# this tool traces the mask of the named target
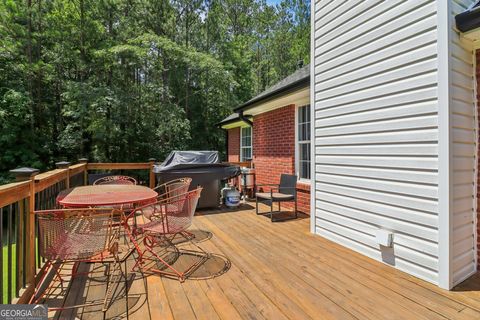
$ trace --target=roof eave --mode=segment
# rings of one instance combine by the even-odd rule
[[[231,119],[226,121],[222,121],[217,123],[216,126],[220,128],[223,126],[237,122],[242,122],[242,121],[239,117],[237,118]],[[244,116],[250,119],[254,117],[250,115],[249,115],[246,115]]]
[[[259,104],[272,100],[286,93],[289,93],[308,86],[310,85],[310,75],[304,78],[290,84],[284,87],[278,89],[268,94],[257,99],[253,99],[245,103],[234,109],[234,112],[238,112],[247,110],[256,106]]]
[[[480,7],[476,8],[472,9],[474,10],[470,10],[460,13],[455,16],[456,26],[458,30],[464,33],[475,29],[480,28]]]

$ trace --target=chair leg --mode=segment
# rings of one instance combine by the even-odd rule
[[[126,316],[128,320],[129,318],[129,313],[128,296],[128,277],[127,262],[127,258],[125,258],[124,263],[124,268],[125,274],[124,272],[125,292],[126,312]]]
[[[197,248],[200,251],[196,251],[184,249],[181,252],[192,255],[202,258],[198,261],[191,265],[183,271],[178,270],[162,258],[151,248],[147,246],[146,249],[156,260],[162,263],[170,272],[153,268],[148,269],[159,274],[178,278],[179,282],[184,282],[188,277],[204,263],[209,259],[211,255],[199,246],[197,243],[193,242],[191,238],[185,237],[185,235],[181,233],[178,233],[182,236],[193,246]],[[167,239],[167,241],[171,241]],[[170,244],[173,245],[173,243]]]
[[[256,197],[256,215],[260,214],[258,212],[258,197]]]
[[[278,202],[278,211],[281,212],[281,202]]]
[[[295,204],[294,208],[295,212],[295,218],[298,218],[297,203],[297,199],[295,196]]]
[[[53,267],[52,263],[49,261],[47,261],[44,270],[44,272],[41,276],[39,280],[29,301],[29,304],[38,303],[42,297],[43,297],[44,293],[41,293],[37,298],[38,291],[42,289],[41,288],[45,284],[43,283],[46,278],[51,267]],[[46,289],[43,291],[45,292],[48,290]]]
[[[273,221],[273,200],[271,200],[270,205],[270,216],[272,223]]]

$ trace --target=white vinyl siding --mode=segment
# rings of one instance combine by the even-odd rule
[[[409,273],[447,288],[462,281],[476,270],[475,231],[476,127],[473,50],[471,44],[460,38],[454,29],[454,15],[468,7],[474,0],[440,0],[384,1],[377,0],[355,1],[315,1],[313,6],[312,67],[312,100],[314,128],[313,139],[315,197],[312,204],[313,210],[312,230],[320,235]],[[394,232],[393,248],[381,248],[375,241],[375,230],[381,228]]]
[[[438,126],[436,1],[423,0],[409,1],[316,1],[315,8],[314,78],[315,122],[315,229],[318,234],[426,280],[438,283]],[[381,249],[376,243],[374,234],[379,227],[395,232],[393,249]]]
[[[450,104],[452,128],[453,178],[452,184],[453,198],[452,228],[453,232],[452,247],[452,277],[453,285],[460,283],[476,271],[475,215],[475,182],[476,126],[475,113],[474,52],[472,44],[468,41],[460,38],[452,27],[451,34],[451,50],[450,55],[451,71],[451,100]],[[456,0],[451,2],[451,22],[454,26],[454,15],[463,11],[474,2],[470,0]]]

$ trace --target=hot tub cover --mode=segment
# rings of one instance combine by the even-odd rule
[[[239,165],[232,165],[225,163],[220,163],[219,156],[217,151],[173,151],[168,155],[166,159],[162,164],[154,166],[153,171],[156,175],[158,184],[185,177],[190,177],[192,180],[190,186],[190,191],[198,186],[203,186],[202,195],[198,203],[197,208],[219,207],[220,201],[220,181],[238,176],[241,172]]]
[[[162,164],[154,166],[154,172],[159,173],[159,172],[182,168],[189,168],[215,164],[219,164],[219,158],[218,151],[172,151],[167,157]]]
[[[213,175],[212,178],[221,179],[228,179],[240,175],[241,171],[239,166],[222,163],[220,163],[218,151],[172,151],[161,165],[154,165],[153,172],[158,174],[167,173],[176,173],[187,172],[193,174],[208,174]]]

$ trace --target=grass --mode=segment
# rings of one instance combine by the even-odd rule
[[[3,301],[0,301],[0,303],[5,304],[9,304],[8,297],[8,246],[3,246],[2,251],[3,249],[3,259],[2,263],[3,267],[3,272],[2,276],[3,284],[2,293],[3,291]],[[12,243],[11,247],[12,253],[12,293],[12,298],[15,298],[16,270],[16,254],[17,252],[15,243]],[[35,242],[35,250],[37,250],[38,238]]]
[[[3,249],[3,262],[2,260],[3,268],[3,286],[2,290],[3,294],[3,299],[2,303],[5,304],[10,303],[8,300],[8,246],[3,246],[2,251]],[[12,274],[12,297],[16,296],[15,295],[16,272],[16,245],[14,242],[11,247],[12,249],[12,270],[11,268]]]

